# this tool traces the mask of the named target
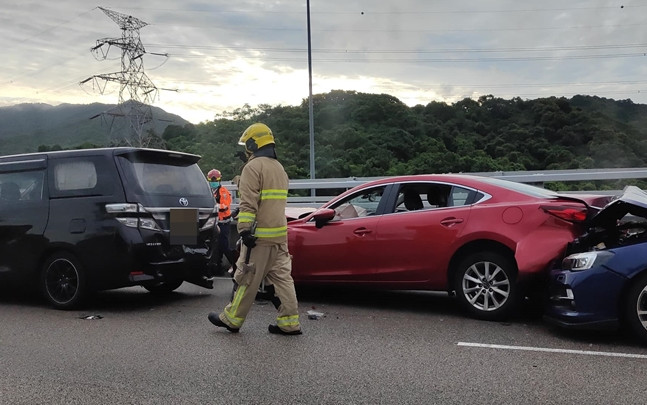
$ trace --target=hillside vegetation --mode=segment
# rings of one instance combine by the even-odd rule
[[[570,99],[553,97],[531,100],[516,98],[508,100],[487,96],[474,100],[468,98],[451,105],[437,101],[409,108],[395,97],[344,91],[334,91],[314,97],[315,152],[316,178],[363,177],[428,173],[641,167],[647,165],[647,106],[635,104],[629,100],[617,101],[597,97],[577,96]],[[212,167],[220,168],[225,179],[239,173],[241,162],[234,155],[243,148],[236,143],[243,130],[251,123],[259,121],[270,125],[276,138],[278,155],[292,179],[309,178],[309,130],[308,103],[305,99],[300,106],[260,106],[256,108],[244,107],[211,121],[197,125],[169,126],[162,136],[168,148],[202,155],[201,167],[206,171]],[[579,185],[583,190],[599,188],[600,184],[587,183]],[[623,184],[615,183],[602,186],[616,188]]]
[[[86,105],[63,104],[56,106],[45,104],[23,104],[7,107],[0,107],[0,155],[34,152],[44,149],[69,149],[78,147],[82,145],[86,147],[103,146],[121,142],[119,135],[111,129],[124,125],[123,119],[111,120],[101,113],[114,111],[115,105],[95,103]],[[189,122],[176,115],[171,114],[153,106],[153,122],[149,130],[160,135],[169,124],[184,125]]]
[[[315,166],[317,178],[373,177],[405,174],[602,168],[647,166],[647,107],[628,100],[616,100],[587,96],[576,96],[570,99],[553,97],[530,100],[515,99],[507,100],[486,95],[477,100],[467,99],[451,104],[437,102],[409,107],[393,96],[340,91],[314,95]],[[214,120],[193,125],[179,117],[154,109],[158,121],[152,133],[164,148],[198,154],[203,157],[200,164],[205,173],[212,167],[220,169],[225,180],[239,174],[242,163],[235,155],[243,149],[236,143],[244,129],[253,122],[264,122],[272,128],[276,139],[278,154],[291,179],[309,178],[310,154],[308,103],[306,98],[299,106],[244,106],[232,112],[226,112]],[[100,120],[89,120],[92,115],[107,110],[110,106],[95,104],[87,106],[64,105],[57,107],[42,105],[25,105],[0,108],[0,154],[4,154],[52,149],[104,146],[113,144]],[[622,188],[622,182],[568,184],[569,189]],[[565,188],[564,184],[551,184],[551,188]]]

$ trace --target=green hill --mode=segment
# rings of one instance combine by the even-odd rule
[[[114,109],[115,105],[95,104],[81,105],[63,104],[56,106],[45,104],[23,104],[7,107],[0,107],[0,155],[38,151],[39,146],[46,146],[50,147],[57,145],[64,149],[76,147],[83,144],[94,145],[106,145],[116,140],[118,135],[110,136],[110,122],[102,117],[102,113]],[[167,113],[161,109],[153,107],[153,132],[161,134],[169,124],[184,125],[188,122],[179,116]],[[113,128],[118,127],[113,124]]]
[[[552,97],[533,100],[512,99],[507,100],[485,95],[477,100],[465,99],[451,105],[439,102],[409,107],[392,96],[339,91],[314,96],[315,167],[317,178],[363,177],[426,173],[507,171],[628,167],[647,167],[647,106],[633,103],[629,100],[616,101],[599,97],[577,96],[570,99]],[[168,148],[202,154],[202,168],[218,167],[227,179],[239,172],[240,162],[233,154],[241,148],[236,143],[241,133],[249,124],[258,121],[268,124],[276,136],[278,153],[291,178],[309,178],[309,136],[308,103],[305,99],[300,106],[261,106],[257,108],[244,107],[216,120],[197,125],[169,126],[163,135]],[[588,190],[597,185],[587,184]]]
[[[553,97],[532,100],[504,99],[486,95],[477,100],[465,99],[453,104],[437,102],[409,107],[393,96],[343,91],[314,95],[315,170],[317,178],[369,177],[405,174],[639,167],[647,167],[647,105],[635,104],[630,100],[615,100],[591,96]],[[243,130],[253,122],[264,122],[272,128],[276,139],[278,155],[292,179],[308,178],[310,154],[308,100],[304,99],[300,106],[244,106],[217,119],[193,125],[178,117],[154,108],[155,134],[161,134],[162,142],[155,146],[202,155],[200,165],[205,172],[213,166],[221,170],[226,180],[239,173],[242,162],[234,155],[242,150],[237,142]],[[0,108],[0,154],[35,151],[39,148],[93,146],[105,146],[111,143],[101,119],[89,119],[113,106],[93,105],[23,105]],[[580,185],[581,189],[621,188],[622,184],[589,183]]]

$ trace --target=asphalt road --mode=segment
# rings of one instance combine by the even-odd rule
[[[271,304],[255,305],[239,335],[212,326],[207,319],[208,312],[223,308],[229,296],[231,280],[219,278],[213,291],[186,284],[170,296],[159,298],[138,287],[100,293],[84,311],[60,311],[51,309],[38,300],[4,291],[0,300],[0,404],[471,404],[646,404],[647,349],[621,333],[566,333],[526,314],[505,324],[467,319],[447,295],[410,292],[383,293],[320,289],[298,290],[303,336],[271,336],[266,330],[276,314]],[[324,313],[318,321],[307,319],[308,309]]]

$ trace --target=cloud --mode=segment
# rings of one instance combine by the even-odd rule
[[[439,101],[454,102],[463,98],[489,94],[505,98],[518,97],[527,98],[588,94],[617,99],[631,98],[635,103],[647,103],[647,83],[644,64],[647,28],[642,19],[647,6],[636,0],[624,2],[622,9],[616,2],[575,0],[570,2],[547,0],[541,3],[523,3],[507,0],[494,0],[489,2],[402,0],[395,2],[360,0],[310,0],[313,93],[317,94],[337,89],[390,94],[410,105]],[[114,0],[104,8],[134,17],[149,24],[138,31],[147,53],[142,60],[146,75],[160,90],[154,104],[194,122],[213,119],[216,115],[248,104],[295,105],[308,97],[307,21],[306,2],[241,0],[233,3],[220,0],[184,2],[173,0]],[[102,95],[96,87],[78,84],[91,76],[121,71],[121,50],[114,45],[105,61],[95,59],[89,49],[102,40],[121,38],[119,26],[97,7],[80,0],[53,3],[40,0],[5,4],[0,19],[0,42],[5,58],[0,67],[0,106],[23,102],[68,103],[117,102],[118,89],[107,89]]]

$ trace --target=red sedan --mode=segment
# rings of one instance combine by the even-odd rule
[[[462,306],[472,315],[480,319],[497,320],[511,315],[527,292],[546,276],[553,263],[561,259],[567,245],[583,231],[582,222],[610,200],[608,196],[558,194],[542,188],[493,178],[464,175],[420,175],[381,179],[348,190],[313,212],[288,223],[289,249],[294,258],[292,274],[296,284],[318,284],[359,285],[396,290],[411,289],[455,292]]]

